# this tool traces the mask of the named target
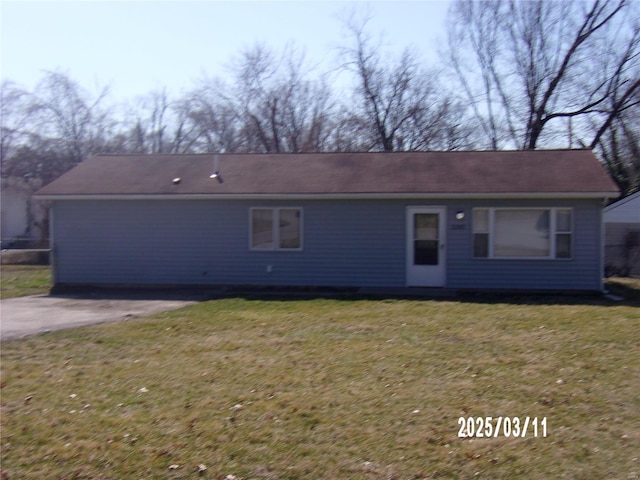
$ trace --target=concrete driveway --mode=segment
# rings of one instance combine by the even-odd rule
[[[202,299],[195,296],[181,296],[162,298],[153,298],[133,294],[115,297],[104,295],[64,296],[38,295],[0,300],[0,340],[4,341],[30,335],[68,328],[123,320],[181,308],[196,303]]]

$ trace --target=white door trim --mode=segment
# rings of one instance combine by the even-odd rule
[[[441,287],[446,285],[446,206],[408,206],[406,210],[406,286]],[[438,214],[438,261],[437,265],[414,265],[414,217],[415,213]]]

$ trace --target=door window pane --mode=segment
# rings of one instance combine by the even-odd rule
[[[414,238],[417,240],[438,240],[438,214],[414,214],[414,223],[415,227],[414,232]]]
[[[438,265],[439,259],[439,235],[438,214],[414,214],[414,265]]]

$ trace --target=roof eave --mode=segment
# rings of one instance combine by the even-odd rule
[[[488,192],[466,193],[312,193],[264,193],[212,194],[208,193],[178,194],[36,194],[33,198],[43,201],[99,200],[341,200],[358,199],[369,200],[392,199],[529,199],[608,199],[617,197],[620,193],[616,191],[599,191],[597,192]]]

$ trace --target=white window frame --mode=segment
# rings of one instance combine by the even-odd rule
[[[263,252],[299,252],[303,250],[303,208],[296,206],[284,206],[280,207],[264,206],[258,206],[249,208],[249,237],[248,242],[250,251]],[[300,246],[294,248],[280,247],[280,210],[297,210],[299,213],[299,224]],[[272,247],[261,248],[253,246],[253,212],[256,210],[271,210],[272,216]]]
[[[479,260],[534,260],[558,260],[563,261],[572,260],[574,255],[574,209],[571,207],[477,207],[472,209],[472,230],[471,234],[472,258]],[[549,212],[549,234],[550,238],[549,245],[549,256],[497,256],[495,253],[495,215],[496,211],[507,211],[505,210],[515,211],[538,210],[544,210]],[[488,254],[486,257],[482,256],[475,256],[474,247],[476,234],[484,234],[488,235]],[[566,257],[557,257],[557,235],[570,235],[570,256]],[[474,221],[476,210],[483,210],[487,211],[488,217],[488,232],[483,232],[476,231],[476,227]],[[559,211],[569,211],[571,216],[569,230],[567,231],[558,231],[557,226],[557,216]]]

